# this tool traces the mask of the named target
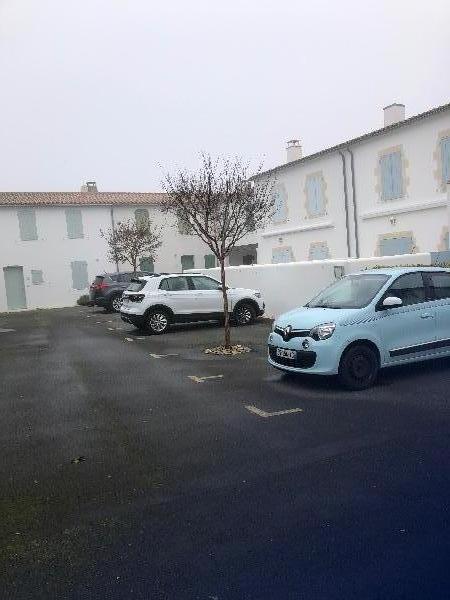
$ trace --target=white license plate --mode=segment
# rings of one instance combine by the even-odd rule
[[[276,351],[276,355],[279,357],[287,358],[293,360],[294,360],[296,355],[296,351],[282,348],[277,348]]]

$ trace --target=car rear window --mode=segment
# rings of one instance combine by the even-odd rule
[[[101,284],[103,282],[104,278],[103,276],[96,276],[94,282],[94,284]]]
[[[133,280],[131,280],[131,281],[127,288],[128,291],[137,292],[141,291],[145,286],[147,282],[148,281],[143,280],[135,279]]]

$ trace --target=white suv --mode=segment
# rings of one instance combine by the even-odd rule
[[[201,274],[185,274],[171,274],[140,277],[132,282],[122,297],[121,317],[125,322],[130,323],[141,329],[147,329],[154,334],[161,334],[166,332],[171,323],[223,319],[223,300],[221,282]],[[265,307],[259,291],[239,288],[227,288],[230,314],[235,322],[240,325],[247,325],[263,314]]]

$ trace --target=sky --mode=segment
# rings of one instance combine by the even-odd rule
[[[163,172],[198,167],[199,152],[238,157],[269,168],[285,161],[286,140],[300,138],[306,155],[378,128],[383,124],[382,107],[397,101],[406,104],[407,117],[450,102],[450,2],[442,0],[231,0],[0,0],[0,191],[77,191],[85,180],[95,180],[100,191],[159,191]]]

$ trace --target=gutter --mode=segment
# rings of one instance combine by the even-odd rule
[[[355,240],[355,244],[356,258],[360,258],[359,239],[358,223],[357,206],[356,194],[355,183],[354,156],[352,151],[348,146],[346,149],[350,155],[351,177],[352,187],[353,209],[354,228]]]
[[[351,259],[350,240],[349,224],[348,203],[347,180],[345,157],[343,152],[339,150],[340,155],[342,160],[342,172],[343,176],[344,196],[345,215],[346,229],[347,254],[347,256]]]

